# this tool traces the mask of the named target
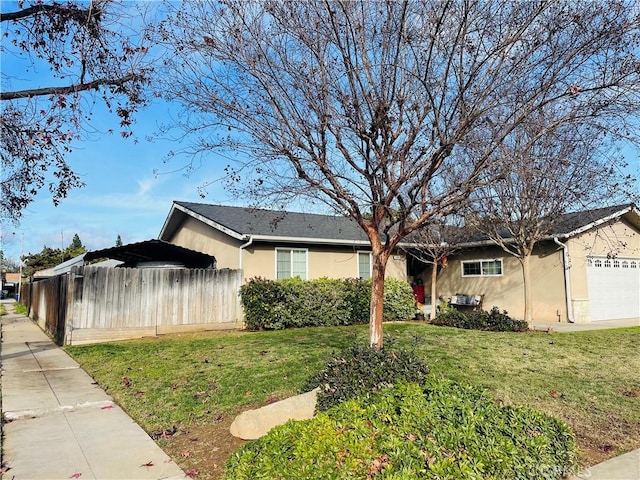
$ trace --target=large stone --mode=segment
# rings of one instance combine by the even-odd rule
[[[230,428],[230,433],[236,437],[247,440],[253,440],[261,437],[274,427],[286,423],[289,419],[298,420],[305,420],[313,417],[317,399],[318,388],[309,392],[282,400],[257,409],[245,411],[236,417]]]

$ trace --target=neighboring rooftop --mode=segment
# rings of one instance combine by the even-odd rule
[[[86,262],[102,258],[106,258],[123,262],[123,267],[132,266],[136,266],[142,263],[155,262],[178,263],[187,268],[215,268],[215,257],[204,253],[189,249],[160,240],[156,239],[135,243],[99,250],[88,252],[84,255],[84,261]]]

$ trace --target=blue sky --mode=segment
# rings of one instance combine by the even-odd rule
[[[47,190],[41,191],[34,203],[27,208],[19,225],[5,225],[2,234],[4,253],[10,258],[18,258],[22,249],[25,254],[40,252],[44,245],[55,248],[68,245],[76,232],[89,250],[111,247],[119,234],[125,244],[158,237],[173,200],[219,203],[237,205],[222,188],[220,181],[207,189],[207,198],[200,199],[198,188],[203,182],[220,178],[227,161],[213,157],[189,177],[178,171],[187,158],[175,158],[169,164],[162,161],[170,150],[178,148],[173,142],[163,140],[147,141],[146,137],[157,131],[156,121],[166,118],[172,111],[172,105],[157,104],[137,115],[138,120],[134,128],[137,144],[132,138],[124,139],[118,134],[117,119],[110,115],[100,115],[97,121],[103,129],[114,128],[115,134],[93,135],[94,139],[77,142],[73,152],[67,158],[70,165],[81,177],[86,186],[72,191],[56,208],[53,204]]]
[[[39,193],[35,200],[23,213],[23,217],[18,225],[2,223],[0,235],[1,247],[6,257],[17,260],[22,252],[26,254],[40,252],[45,245],[54,248],[67,247],[76,232],[85,246],[90,250],[113,247],[119,234],[125,244],[157,237],[174,200],[199,201],[237,205],[222,188],[219,182],[208,188],[206,200],[200,199],[198,185],[220,178],[228,161],[213,156],[188,178],[179,169],[189,159],[176,157],[168,164],[162,163],[169,151],[180,149],[174,142],[157,139],[150,143],[147,139],[158,131],[157,123],[176,115],[176,106],[159,101],[137,114],[134,129],[135,138],[122,138],[119,134],[118,117],[107,112],[103,104],[98,100],[89,129],[104,133],[113,128],[114,134],[92,133],[89,137],[75,143],[73,152],[65,158],[73,170],[80,175],[86,187],[72,191],[56,208],[46,188]],[[3,37],[0,64],[2,75],[2,89],[13,90],[69,83],[52,78],[47,65],[37,63],[28,75],[24,72],[28,65],[11,47],[9,41]],[[0,8],[7,12],[16,9],[16,3],[0,0]]]

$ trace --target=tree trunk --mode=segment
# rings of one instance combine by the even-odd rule
[[[386,267],[389,256],[388,252],[383,249],[379,252],[373,246],[372,257],[373,264],[372,269],[372,284],[370,310],[370,345],[378,350],[382,348],[383,342],[383,333],[382,329],[384,297],[384,284]]]
[[[430,320],[434,319],[437,313],[437,283],[438,265],[438,261],[434,259],[433,266],[431,276],[431,303]]]
[[[531,281],[530,262],[531,254],[526,252],[520,260],[523,272],[524,301],[524,319],[529,325],[531,327],[533,320],[533,305],[531,295]]]

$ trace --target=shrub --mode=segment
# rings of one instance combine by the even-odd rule
[[[430,378],[424,385],[403,383],[341,404],[306,421],[298,422],[291,421],[273,429],[259,440],[247,444],[228,459],[224,479],[290,478],[303,479],[340,479],[344,478],[391,479],[481,478],[492,479],[558,479],[570,473],[575,463],[577,447],[574,437],[566,424],[548,415],[523,407],[499,407],[480,390],[445,380]]]
[[[252,330],[266,329],[271,330],[296,327],[315,326],[332,326],[365,323],[369,321],[369,306],[371,295],[371,282],[351,279],[344,280],[323,278],[309,281],[304,281],[298,278],[273,281],[255,277],[241,287],[241,299],[245,312],[245,324],[247,329]],[[414,299],[409,284],[395,279],[387,279],[385,283],[385,301],[383,315],[384,320],[405,320],[412,317],[414,310]]]
[[[378,390],[385,386],[392,385],[401,380],[421,383],[426,380],[430,368],[413,352],[405,349],[395,348],[393,339],[388,339],[382,349],[378,350],[364,344],[355,344],[333,355],[324,369],[309,378],[301,390],[308,391],[320,386],[318,396],[316,410],[323,411],[348,399],[352,399],[364,393]]]
[[[346,292],[346,296],[345,300],[351,307],[351,319],[353,324],[364,324],[369,321],[370,313],[371,284],[369,281],[358,279],[345,279],[343,285]]]
[[[411,287],[407,282],[392,278],[385,279],[383,318],[384,321],[401,321],[413,318],[415,311],[415,299]],[[371,283],[369,280],[369,299],[370,297],[370,289]]]
[[[526,321],[516,320],[510,317],[506,311],[501,312],[495,305],[490,312],[482,311],[474,311],[467,314],[455,309],[447,309],[439,313],[431,323],[437,325],[454,327],[459,328],[492,331],[503,331],[522,332],[528,330],[528,325]]]

